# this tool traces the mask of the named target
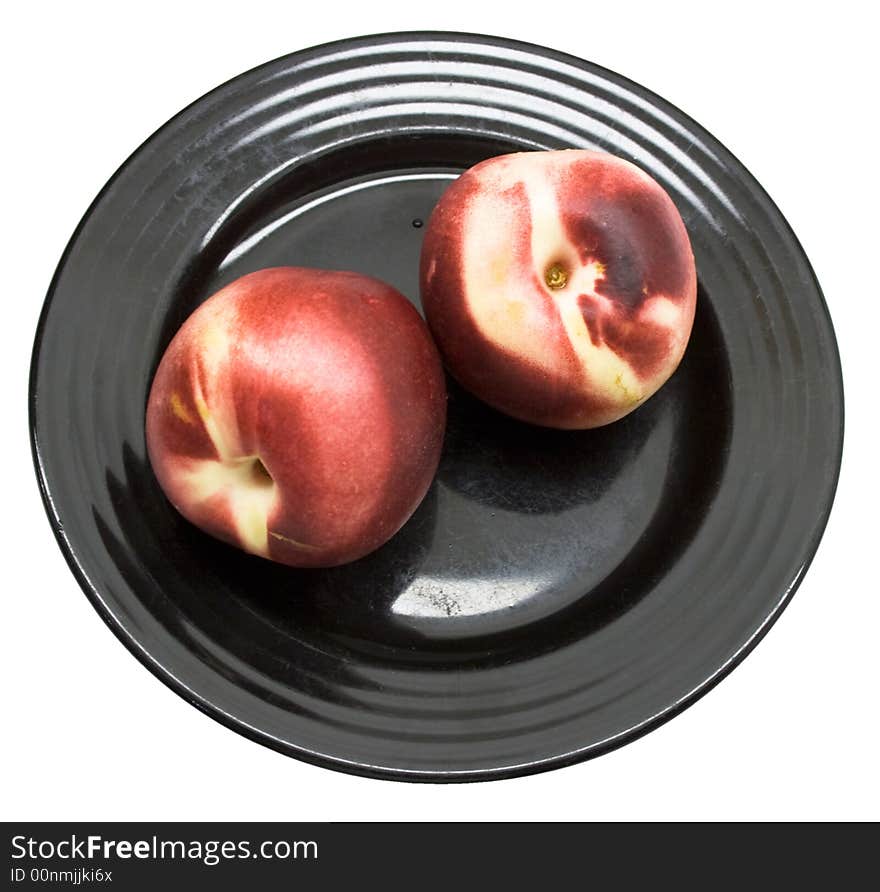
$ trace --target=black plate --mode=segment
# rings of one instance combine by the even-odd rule
[[[38,327],[29,395],[34,454],[45,503],[59,542],[81,586],[112,630],[166,684],[224,724],[284,753],[333,768],[381,777],[427,780],[482,780],[533,772],[591,757],[646,732],[694,701],[744,657],[786,605],[816,549],[831,506],[842,447],[843,384],[832,326],[814,274],[788,225],[758,183],[713,137],[662,99],[610,72],[549,50],[494,38],[449,34],[400,34],[352,40],[293,54],[242,75],[197,101],[158,131],[118,171],[88,211],[61,260]],[[448,435],[438,478],[416,515],[390,544],[355,564],[329,571],[296,571],[250,557],[210,539],[179,518],[160,492],[145,456],[143,417],[151,376],[172,334],[197,304],[229,280],[259,267],[287,264],[353,269],[384,278],[416,301],[421,225],[453,175],[483,158],[513,150],[597,146],[635,161],[666,186],[682,213],[694,244],[700,284],[695,330],[683,364],[661,392],[627,419],[604,429],[578,433],[538,430],[497,415],[451,385]]]

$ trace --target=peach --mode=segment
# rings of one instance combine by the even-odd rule
[[[405,523],[425,495],[438,465],[445,423],[446,395],[441,361],[424,323],[411,302],[389,285],[359,274],[286,267],[257,271],[226,286],[197,308],[170,342],[153,380],[146,413],[146,438],[151,465],[166,496],[183,515],[206,532],[254,554],[294,566],[332,566],[352,561],[379,547]]]
[[[655,180],[633,164],[609,154],[584,149],[519,153],[488,159],[465,172],[444,193],[428,221],[421,257],[421,294],[426,317],[450,372],[464,387],[495,408],[524,421],[555,428],[587,428],[601,426],[621,418],[656,392],[675,370],[685,350],[694,318],[697,284],[694,259],[685,226],[671,198]]]

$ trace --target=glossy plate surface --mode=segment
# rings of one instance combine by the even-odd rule
[[[35,345],[30,400],[34,456],[49,517],[74,573],[102,617],[137,657],[174,690],[231,728],[293,756],[343,770],[384,777],[433,780],[489,779],[542,770],[599,754],[652,728],[700,696],[748,652],[787,603],[815,551],[833,499],[842,445],[843,388],[833,331],[819,287],[795,236],[763,190],[727,150],[689,118],[640,86],[590,64],[552,51],[493,38],[444,34],[401,34],[352,40],[297,53],[246,73],[195,102],[156,133],[122,166],[90,208],[63,257],[47,298]],[[635,161],[665,186],[683,214],[695,251],[700,285],[694,334],[682,365],[665,388],[629,418],[601,430],[578,433],[538,430],[497,415],[450,384],[449,428],[438,478],[416,515],[389,545],[353,565],[326,571],[296,571],[247,556],[200,533],[176,514],[160,492],[146,458],[143,422],[148,387],[165,345],[192,309],[223,284],[255,268],[284,264],[353,269],[386,279],[418,303],[417,272],[423,221],[452,177],[480,159],[518,149],[597,147]]]

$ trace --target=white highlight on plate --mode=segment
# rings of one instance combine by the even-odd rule
[[[461,579],[427,576],[418,577],[392,604],[392,611],[399,615],[423,618],[450,618],[482,615],[513,607],[533,597],[547,585],[548,580],[543,577],[520,576],[505,580],[470,578]]]

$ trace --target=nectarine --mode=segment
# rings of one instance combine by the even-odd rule
[[[446,399],[442,364],[424,323],[410,301],[390,286],[360,274],[287,267],[257,271],[229,284],[197,308],[173,338],[158,366],[147,405],[146,433],[149,456],[160,485],[174,506],[198,527],[249,552],[295,566],[331,566],[354,560],[382,545],[404,524],[427,492],[438,463],[445,423]]]
[[[420,271],[422,300],[428,323],[451,372],[465,388],[492,406],[527,422],[558,428],[590,428],[616,421],[648,398],[669,378],[681,360],[693,324],[697,285],[694,258],[683,220],[665,190],[637,166],[609,154],[583,150],[523,152],[489,159],[468,170],[447,189],[430,217],[423,245]]]

